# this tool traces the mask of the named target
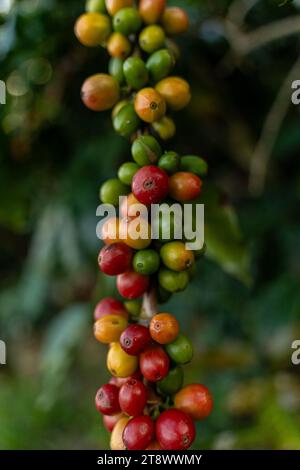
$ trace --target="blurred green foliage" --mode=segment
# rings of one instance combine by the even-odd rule
[[[96,259],[100,244],[95,235],[99,185],[107,178],[114,176],[120,163],[128,159],[128,143],[113,133],[109,114],[94,114],[84,108],[79,97],[80,85],[89,74],[107,69],[107,54],[101,49],[86,50],[73,37],[73,23],[83,9],[82,0],[14,0],[0,2],[0,41],[1,79],[7,83],[7,104],[0,107],[0,244],[0,338],[7,342],[7,366],[0,368],[0,449],[106,448],[108,437],[93,406],[94,392],[105,379],[105,350],[92,339],[92,307],[101,296],[115,293],[114,281],[98,274]],[[300,224],[299,220],[300,166],[298,155],[300,147],[299,108],[291,106],[281,127],[267,170],[267,178],[263,194],[254,199],[248,191],[249,171],[254,150],[267,114],[289,70],[299,55],[299,37],[290,35],[238,58],[228,37],[225,19],[233,5],[245,32],[299,13],[300,2],[255,1],[245,17],[240,16],[246,2],[225,0],[187,0],[170,3],[186,6],[192,19],[191,32],[178,40],[183,53],[176,72],[189,78],[193,89],[193,102],[177,119],[178,135],[168,146],[184,154],[201,154],[209,161],[209,183],[203,196],[207,207],[207,258],[199,262],[195,280],[188,290],[170,301],[163,309],[176,313],[184,329],[195,343],[196,355],[186,374],[186,382],[200,381],[211,387],[215,398],[215,411],[205,423],[201,423],[195,448],[295,448],[300,449],[300,369],[291,364],[291,343],[300,336]]]

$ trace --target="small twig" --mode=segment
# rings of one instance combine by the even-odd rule
[[[144,293],[142,309],[140,319],[142,324],[148,324],[153,316],[157,313],[157,296],[156,289],[157,288],[153,287],[145,294]]]

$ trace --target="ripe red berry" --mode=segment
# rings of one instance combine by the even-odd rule
[[[128,272],[118,275],[117,280],[117,287],[120,294],[125,298],[130,299],[134,299],[140,297],[148,290],[149,284],[149,277],[140,274],[133,271],[128,271]]]
[[[128,319],[128,313],[122,302],[118,300],[111,297],[106,297],[101,300],[96,306],[94,312],[94,316],[95,322],[104,316],[109,315],[119,315],[127,319]]]
[[[142,168],[135,174],[132,183],[132,191],[134,195],[139,202],[146,205],[156,204],[160,202],[165,199],[168,193],[169,189],[169,179],[167,173],[163,170],[158,167],[150,165]]]
[[[111,276],[115,276],[121,274],[130,269],[133,255],[132,249],[125,244],[121,243],[113,243],[115,244],[104,246],[101,250],[98,259],[99,269],[104,273]]]
[[[126,353],[134,356],[138,355],[150,344],[151,340],[149,329],[144,326],[136,324],[132,324],[127,327],[123,332],[120,338],[120,342],[121,346]]]
[[[154,438],[154,424],[151,418],[147,416],[142,415],[134,418],[129,421],[125,428],[123,432],[123,440],[127,450],[145,450]]]
[[[122,411],[130,416],[135,417],[141,415],[146,405],[147,401],[147,390],[143,382],[133,379],[131,379],[124,384],[121,388],[119,394],[119,403]]]
[[[138,370],[135,372],[130,376],[125,378],[117,377],[111,377],[109,381],[110,384],[113,384],[120,388],[128,381],[132,379],[141,381],[143,378],[142,373]]]
[[[156,382],[163,379],[168,373],[170,360],[163,348],[159,346],[154,345],[148,347],[140,356],[140,369],[144,377],[151,382]]]
[[[116,414],[120,412],[119,399],[118,400],[119,393],[119,389],[116,385],[110,384],[106,384],[101,387],[97,392],[95,399],[96,408],[100,412],[106,415],[112,415]]]
[[[108,432],[112,432],[113,429],[117,422],[123,417],[124,417],[123,413],[118,413],[118,414],[110,416],[106,415],[103,416],[103,423]]]
[[[164,450],[184,450],[189,448],[195,439],[195,426],[191,418],[187,414],[180,410],[174,409],[170,409],[163,412],[156,421],[156,439]]]
[[[179,390],[175,396],[174,401],[176,408],[180,409],[186,413],[192,418],[196,420],[200,420],[204,419],[209,416],[212,410],[213,406],[213,399],[211,394],[208,388],[203,385],[199,384],[191,384]]]

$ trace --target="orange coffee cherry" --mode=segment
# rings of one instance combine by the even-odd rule
[[[162,19],[162,23],[165,30],[168,35],[174,35],[182,33],[187,31],[189,27],[189,18],[186,12],[182,9],[178,7],[168,7],[164,12]]]
[[[181,410],[190,415],[192,419],[201,420],[207,418],[210,414],[212,410],[213,406],[213,399],[211,394],[207,387],[203,385],[199,384],[191,384],[181,389],[175,396],[175,407]]]
[[[166,3],[166,0],[140,0],[139,7],[139,12],[145,24],[151,24],[158,23],[164,11]]]
[[[169,195],[175,200],[180,202],[189,201],[194,199],[198,197],[201,191],[202,185],[202,180],[198,176],[188,172],[179,172],[172,175],[169,179]]]
[[[150,334],[153,340],[160,344],[167,344],[173,342],[177,337],[179,333],[179,324],[177,320],[173,315],[166,313],[161,313],[154,316],[151,321],[150,326]]]
[[[104,111],[112,108],[119,98],[119,84],[114,78],[107,74],[97,74],[88,78],[83,84],[81,91],[81,97],[83,102],[90,110],[97,111]]]
[[[120,242],[119,231],[120,220],[116,217],[112,217],[109,219],[103,224],[101,232],[102,238],[105,244],[109,245],[111,244]]]
[[[75,34],[78,39],[83,46],[93,47],[102,45],[103,43],[108,37],[111,32],[111,24],[110,20],[107,16],[100,13],[94,13],[86,13],[80,16],[77,21],[75,25]]]
[[[121,417],[120,419],[115,425],[112,431],[110,442],[110,449],[113,450],[126,450],[125,443],[124,445],[123,438],[123,432],[130,419],[129,417]]]
[[[116,32],[109,37],[107,44],[107,49],[110,55],[113,57],[124,59],[128,56],[131,50],[131,46],[130,42],[127,38],[127,37],[120,33]]]
[[[167,77],[158,83],[155,88],[165,100],[168,106],[171,110],[178,111],[182,109],[187,106],[191,99],[190,87],[187,81],[179,77]]]
[[[134,104],[136,112],[140,118],[144,121],[148,123],[152,123],[158,120],[164,116],[166,112],[166,103],[162,96],[153,88],[144,88],[137,93]]]
[[[133,0],[105,0],[106,6],[106,8],[110,15],[113,16],[120,10],[126,7],[130,7],[133,6]]]
[[[151,243],[151,228],[147,220],[141,217],[124,218],[120,221],[119,232],[120,237],[125,244],[130,247],[137,250],[141,250],[147,248]]]
[[[95,322],[94,327],[94,335],[97,340],[102,343],[107,344],[118,341],[122,333],[126,328],[128,324],[127,320],[119,315],[106,315]]]
[[[134,193],[130,193],[128,196],[124,197],[124,201],[121,205],[119,209],[120,215],[123,218],[125,218],[137,216],[140,214],[131,214],[130,211],[130,207],[135,204],[140,205],[141,203],[137,200],[133,194]],[[127,209],[126,206],[126,202],[127,204]]]

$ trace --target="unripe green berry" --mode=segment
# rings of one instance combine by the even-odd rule
[[[183,291],[187,286],[189,282],[189,274],[185,271],[180,272],[170,271],[172,270],[162,268],[159,272],[158,278],[161,286],[168,291],[172,293],[179,292]]]
[[[133,133],[137,131],[141,123],[141,122],[134,109],[134,104],[130,103],[122,107],[122,108],[113,119],[113,123],[115,131],[124,137],[130,137]]]
[[[161,119],[153,123],[152,122],[152,126],[155,131],[159,136],[161,139],[166,140],[173,138],[176,132],[176,127],[175,123],[173,119],[167,116],[163,116]]]
[[[136,319],[138,319],[139,318],[142,306],[141,302],[137,300],[130,300],[124,302],[124,305],[129,314],[131,318]]]
[[[182,366],[178,365],[169,370],[168,375],[163,379],[156,384],[157,390],[157,391],[163,395],[174,395],[177,391],[181,389],[183,384],[183,380],[184,376]]]
[[[206,176],[208,169],[208,164],[201,157],[189,155],[188,156],[184,156],[181,158],[180,165],[180,170],[182,171],[191,172],[201,177]]]
[[[118,179],[109,179],[101,186],[100,191],[100,198],[103,204],[111,204],[115,206],[118,206],[119,202],[119,196],[127,195],[129,191],[129,190],[128,186],[127,186]]]
[[[140,15],[136,9],[132,7],[128,7],[122,9],[117,12],[113,18],[113,27],[115,31],[128,36],[137,32],[141,28],[142,24],[142,20]]]
[[[158,165],[161,169],[165,170],[170,175],[175,173],[179,171],[180,165],[180,156],[175,152],[171,151],[164,154],[163,154],[159,160]]]
[[[115,57],[114,57],[110,59],[109,64],[109,74],[115,78],[120,84],[123,83],[124,79],[123,66],[124,62],[121,58]]]
[[[136,253],[133,259],[133,266],[135,271],[141,274],[146,275],[151,275],[155,273],[159,268],[160,262],[160,258],[158,254],[155,250],[149,249],[141,250]]]
[[[166,49],[162,49],[153,53],[149,58],[146,64],[148,70],[153,81],[157,82],[168,76],[174,65],[174,58],[170,52]]]
[[[191,341],[184,335],[180,334],[176,339],[176,340],[169,344],[165,346],[166,351],[171,359],[178,364],[185,364],[189,363],[192,359],[193,355],[193,347]]]
[[[161,155],[162,151],[161,147],[158,141],[154,137],[146,135],[147,136],[141,136],[137,139],[134,142],[131,149],[132,156],[136,163],[141,166],[151,165],[155,164]]]
[[[137,57],[129,57],[125,62],[123,66],[123,72],[126,79],[127,84],[134,89],[138,90],[144,87],[147,83],[149,78],[148,73],[146,66],[144,62],[141,58]]]
[[[122,164],[118,172],[118,176],[121,182],[127,185],[131,186],[132,180],[135,174],[140,168],[140,166],[133,162],[127,162],[123,164]]]
[[[89,12],[93,12],[106,13],[106,11],[105,0],[87,0],[86,3],[86,11]]]
[[[142,29],[144,30],[140,33],[139,40],[139,44],[142,50],[150,54],[156,51],[164,46],[165,40],[165,33],[161,26],[156,25],[152,25]]]

